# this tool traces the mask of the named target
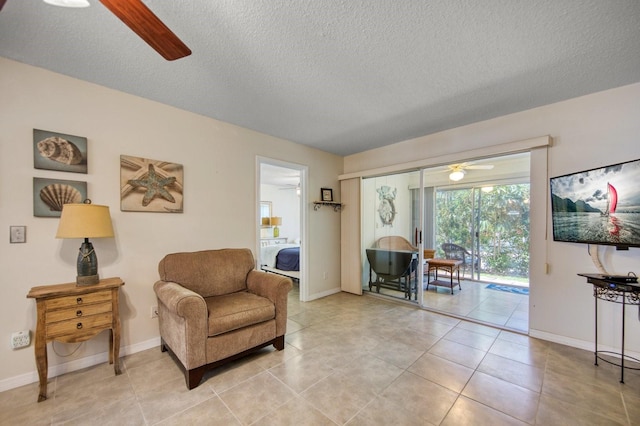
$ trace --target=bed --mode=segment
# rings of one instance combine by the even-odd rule
[[[288,248],[284,248],[277,253],[276,257],[276,261],[275,268],[280,270],[291,271],[300,271],[300,247],[290,247]]]
[[[300,246],[297,244],[278,244],[261,247],[261,266],[264,266],[284,271],[299,271],[300,257]]]

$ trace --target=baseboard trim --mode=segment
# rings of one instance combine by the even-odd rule
[[[553,342],[576,348],[585,350],[590,352],[594,351],[594,341],[585,341],[564,336],[562,336],[534,329],[530,329],[529,334],[530,337],[539,338],[539,339]],[[620,347],[615,348],[610,346],[599,344],[598,347],[599,351],[607,351],[615,353],[620,353]],[[640,359],[640,353],[633,351],[625,350],[625,358],[628,356]]]
[[[335,287],[337,288],[331,289],[323,292],[317,293],[312,294],[314,295],[310,295],[308,300],[305,301],[310,301],[318,299],[342,292],[340,287]]]
[[[48,369],[48,378],[55,377],[63,374],[79,370],[99,364],[103,363],[108,361],[108,351],[77,359],[66,363],[55,365],[50,365]],[[12,389],[33,383],[39,381],[37,370],[1,380],[0,381],[0,392]],[[121,348],[120,353],[120,357],[129,355],[159,346],[160,344],[160,336],[152,339]]]

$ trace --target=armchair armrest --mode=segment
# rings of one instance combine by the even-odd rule
[[[207,306],[203,297],[196,293],[174,282],[157,281],[153,287],[158,300],[160,335],[163,340],[183,363],[187,369],[191,369],[206,364],[205,342],[207,338],[208,330],[207,322],[208,318]]]
[[[288,294],[293,285],[290,278],[275,274],[272,274],[256,270],[252,270],[248,275],[247,280],[247,287],[248,291],[268,299],[275,305],[276,317],[276,336],[283,336],[286,332]]]

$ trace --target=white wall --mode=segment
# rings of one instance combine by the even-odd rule
[[[342,171],[342,158],[297,144],[34,67],[0,58],[0,234],[0,265],[1,269],[0,332],[0,390],[36,380],[33,347],[11,351],[9,341],[12,332],[27,329],[34,330],[36,317],[35,302],[25,296],[33,286],[75,281],[75,262],[80,240],[58,240],[54,238],[58,219],[33,217],[33,176],[87,181],[89,197],[96,203],[110,206],[116,238],[93,240],[99,259],[99,272],[102,277],[120,276],[126,283],[122,291],[121,314],[123,333],[123,353],[159,343],[157,320],[149,318],[150,307],[156,304],[152,286],[158,277],[157,264],[169,252],[228,247],[256,247],[256,156],[262,156],[309,166],[308,194],[319,194],[321,187],[333,187],[338,200],[340,195],[337,177]],[[119,158],[121,154],[175,162],[184,165],[184,214],[121,212],[119,206]],[[315,298],[340,289],[340,215],[313,212],[312,203],[317,197],[310,195],[305,204],[308,210],[309,266],[309,296]],[[88,137],[89,152],[88,175],[33,169],[33,128]],[[104,357],[107,349],[106,332],[79,348],[73,357],[61,358],[49,350],[50,371],[64,371],[63,363]],[[10,225],[27,225],[27,244],[9,244]],[[76,345],[55,344],[61,353],[71,352]]]
[[[300,230],[300,218],[299,197],[296,192],[295,188],[284,187],[267,184],[261,184],[261,195],[262,201],[270,201],[272,204],[272,216],[278,216],[282,218],[282,224],[279,228],[279,238],[286,237],[288,242],[294,242],[301,239]],[[269,229],[270,236],[272,236],[272,229]]]
[[[554,144],[547,150],[539,149],[532,151],[531,166],[531,269],[530,326],[532,335],[592,350],[594,334],[594,303],[591,286],[575,274],[582,272],[597,272],[589,256],[585,245],[553,242],[550,232],[548,181],[549,177],[640,158],[640,84],[635,84],[477,123],[346,157],[344,163],[345,174],[353,173],[451,154],[459,153],[459,160],[467,159],[464,153],[471,150],[547,135],[553,136]],[[620,348],[620,306],[612,303],[601,303],[599,341],[608,347]],[[601,248],[604,265],[612,273],[640,272],[640,248],[632,248],[627,252],[616,251],[612,248]],[[640,325],[637,306],[627,310],[626,346],[629,351],[640,354]],[[545,263],[550,266],[547,274]]]
[[[386,236],[400,236],[406,238],[409,242],[413,242],[414,237],[411,228],[411,193],[409,189],[409,184],[414,173],[401,173],[392,175],[384,176],[363,180],[362,191],[362,243],[365,248],[372,247],[379,238]],[[383,186],[387,186],[396,190],[396,196],[394,203],[396,210],[396,215],[392,224],[388,225],[383,224],[379,216],[378,211],[380,200],[377,190]]]

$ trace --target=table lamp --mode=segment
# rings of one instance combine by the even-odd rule
[[[271,225],[274,226],[273,233],[273,237],[275,238],[279,237],[279,230],[278,226],[282,224],[282,218],[280,217],[271,217]]]
[[[88,285],[97,284],[99,281],[97,257],[89,238],[114,237],[113,229],[108,206],[96,205],[91,204],[90,199],[81,204],[64,204],[61,215],[56,237],[65,239],[74,238],[85,238],[80,248],[77,261],[77,276],[76,281],[77,285]]]

